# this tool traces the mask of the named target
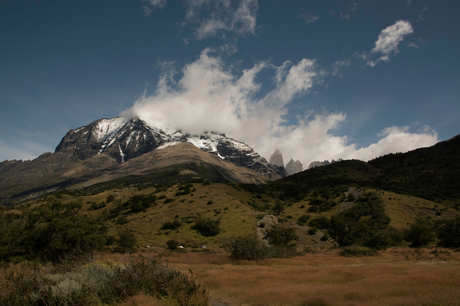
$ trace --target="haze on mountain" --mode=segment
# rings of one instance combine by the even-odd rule
[[[99,119],[121,116],[127,120],[139,118],[149,125],[162,129],[200,135],[206,131],[216,131],[245,143],[266,159],[278,147],[286,156],[296,158],[305,166],[316,160],[360,159],[365,161],[386,154],[427,147],[458,134],[460,110],[457,73],[460,62],[456,51],[460,43],[458,33],[451,30],[460,27],[455,14],[458,3],[443,2],[435,6],[425,0],[356,3],[350,0],[334,3],[327,1],[312,2],[298,1],[261,2],[256,0],[206,1],[128,1],[106,4],[87,0],[77,1],[9,1],[0,3],[0,26],[10,30],[0,33],[4,49],[0,61],[0,100],[3,106],[0,115],[0,160],[31,159],[52,150],[67,131]]]

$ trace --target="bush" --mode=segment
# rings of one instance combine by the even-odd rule
[[[457,216],[455,219],[444,221],[440,226],[437,231],[438,242],[438,246],[460,248],[460,217]]]
[[[201,219],[203,218],[201,218],[196,221],[195,220],[195,225],[191,228],[196,230],[201,233],[201,235],[205,236],[210,237],[218,235],[220,231],[220,226],[219,228],[220,223],[220,219],[216,220],[211,220],[207,218]]]
[[[270,245],[281,246],[286,246],[292,242],[298,239],[298,236],[295,234],[294,229],[281,227],[280,225],[276,225],[274,226],[268,230],[266,235],[264,238],[268,240]]]
[[[378,252],[372,248],[364,247],[353,245],[354,246],[349,246],[343,247],[341,251],[339,253],[340,256],[346,256],[344,257],[353,256],[374,256],[378,254]]]
[[[317,217],[312,219],[308,222],[308,224],[309,226],[316,227],[320,229],[327,229],[331,227],[331,222],[328,218],[324,217]]]
[[[175,218],[172,222],[165,222],[160,229],[163,230],[175,230],[179,228],[183,223],[182,222],[179,218]]]
[[[172,239],[170,241],[169,239],[166,243],[168,249],[173,250],[178,249],[176,248],[180,245],[179,244],[176,240]]]
[[[306,214],[302,215],[300,218],[299,216],[298,223],[303,224],[307,223],[310,218],[310,216],[308,215],[304,215]]]
[[[118,304],[128,297],[142,293],[154,296],[162,300],[166,300],[168,305],[209,305],[207,292],[190,276],[160,264],[156,258],[139,262],[116,263],[106,262],[72,263],[72,266],[34,266],[24,263],[13,265],[4,266],[0,268],[0,282],[2,286],[2,295],[0,295],[0,305],[95,305]]]
[[[250,236],[245,237],[236,237],[226,238],[223,242],[223,246],[226,251],[230,254],[231,258],[235,259],[248,260],[262,260],[268,258],[269,254],[269,247],[265,245],[262,241],[259,241],[256,237]]]
[[[317,231],[318,230],[314,228],[310,228],[308,231],[308,234],[311,235],[315,235]]]
[[[126,253],[129,252],[135,252],[135,246],[137,242],[137,239],[132,231],[128,230],[125,230],[119,233],[119,239],[117,240],[118,246],[117,251]]]
[[[406,241],[411,243],[411,247],[418,247],[425,246],[434,240],[434,235],[432,231],[431,225],[432,225],[430,221],[422,218],[417,218],[414,223],[410,225],[409,229],[405,230],[404,238]]]
[[[294,245],[282,246],[276,246],[274,245],[270,247],[266,245],[255,237],[253,236],[249,236],[245,237],[233,237],[224,239],[223,244],[224,249],[230,254],[231,258],[235,259],[246,260],[254,260],[258,261],[270,258],[287,258],[292,257],[297,255],[296,249]]]
[[[327,233],[324,233],[324,234],[321,238],[320,240],[323,241],[328,241],[330,237]]]

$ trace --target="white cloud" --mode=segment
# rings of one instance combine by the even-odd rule
[[[215,36],[222,31],[228,31],[236,33],[238,35],[255,34],[256,22],[256,16],[258,8],[258,4],[257,0],[185,0],[184,4],[186,8],[186,17],[183,26],[191,23],[200,25],[195,30],[197,39],[203,39],[209,37]],[[206,15],[208,12],[208,16],[203,17],[202,14]]]
[[[144,5],[143,8],[145,16],[148,17],[155,9],[160,8],[164,8],[168,1],[169,0],[143,0],[144,2],[148,2],[148,4]]]
[[[366,161],[385,154],[400,152],[404,153],[417,148],[431,146],[438,142],[438,134],[428,127],[416,133],[409,133],[410,127],[396,127],[394,126],[383,130],[379,135],[382,139],[375,143],[367,147],[358,150],[352,154],[353,158],[364,160]]]
[[[310,12],[306,12],[302,14],[301,13],[300,18],[306,19],[305,20],[307,24],[310,24],[314,22],[319,19],[320,19],[319,17],[314,15],[314,14]]]
[[[394,24],[382,30],[378,37],[378,39],[375,43],[375,47],[370,51],[370,54],[363,53],[361,57],[366,60],[367,64],[371,66],[375,66],[378,62],[383,61],[388,61],[391,54],[396,54],[399,52],[398,48],[398,44],[403,40],[405,36],[413,32],[413,29],[411,25],[408,21],[400,20]],[[375,54],[380,54],[379,58],[375,60],[372,60],[372,56]]]
[[[332,75],[333,74],[335,76],[339,76],[341,79],[342,77],[342,72],[341,70],[345,67],[351,66],[350,65],[350,61],[346,60],[342,60],[344,61],[338,61],[334,63],[334,67]]]
[[[437,133],[427,129],[411,134],[407,128],[390,127],[379,134],[380,140],[365,148],[357,149],[354,143],[349,144],[347,136],[335,136],[334,132],[339,130],[346,120],[346,115],[342,113],[328,113],[318,114],[310,111],[306,115],[298,114],[298,123],[291,124],[282,119],[288,114],[290,102],[294,99],[308,94],[316,84],[320,83],[323,75],[314,60],[303,59],[294,64],[288,61],[277,67],[267,62],[261,62],[241,72],[232,71],[217,54],[218,50],[208,48],[203,50],[199,58],[183,67],[178,83],[174,81],[175,70],[169,65],[165,65],[155,92],[149,96],[145,95],[135,102],[134,106],[121,114],[127,117],[139,117],[151,125],[172,130],[179,129],[194,134],[209,130],[224,132],[229,136],[247,143],[267,159],[276,148],[280,149],[286,159],[292,158],[301,160],[306,168],[313,160],[356,158],[367,160],[386,153],[411,150],[421,146],[431,145],[437,142]],[[261,95],[261,84],[256,81],[262,70],[267,73],[273,73],[274,88],[266,94]]]

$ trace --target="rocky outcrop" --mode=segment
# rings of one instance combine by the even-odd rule
[[[284,165],[283,158],[281,153],[277,148],[271,156],[270,155],[269,162],[270,164],[275,165],[279,167],[284,167]]]
[[[285,168],[288,174],[291,175],[298,173],[303,171],[303,167],[302,163],[298,160],[295,161],[291,158],[289,162],[287,163]]]
[[[334,159],[330,162],[327,160],[322,161],[324,162],[316,161],[311,162],[308,168],[309,169],[316,167],[328,165],[333,163],[342,161],[342,159],[338,159],[336,162]]]

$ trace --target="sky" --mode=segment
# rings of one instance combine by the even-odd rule
[[[460,1],[396,0],[309,0],[97,0],[0,0],[0,160],[33,159],[46,152],[52,152],[67,132],[99,119],[119,116],[144,119],[149,125],[192,133],[216,131],[246,143],[267,159],[275,149],[281,150],[285,163],[291,158],[301,161],[306,168],[314,160],[360,159],[366,161],[388,153],[404,152],[452,138],[460,133]]]

